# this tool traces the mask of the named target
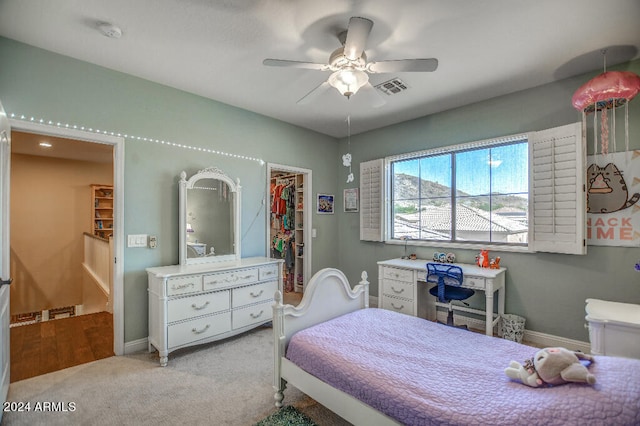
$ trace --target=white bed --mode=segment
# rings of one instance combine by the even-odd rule
[[[363,271],[360,283],[352,289],[345,275],[337,269],[327,268],[317,272],[308,283],[303,298],[298,306],[282,305],[282,294],[276,292],[273,310],[274,348],[274,383],[276,407],[281,408],[286,385],[290,384],[353,424],[360,425],[397,425],[397,422],[353,397],[336,389],[303,370],[290,361],[285,356],[287,346],[292,336],[298,331],[351,312],[369,307],[369,285],[367,273]]]
[[[367,309],[369,296],[367,276],[363,271],[361,282],[352,289],[343,273],[335,269],[322,269],[311,279],[299,306],[283,305],[281,295],[276,292],[273,317],[274,337],[274,383],[276,407],[282,407],[285,387],[292,385],[355,425],[413,424],[417,425],[446,424],[525,424],[640,425],[640,360],[600,356],[589,367],[599,381],[593,386],[575,383],[543,388],[532,388],[509,379],[503,372],[511,360],[523,361],[537,352],[536,348],[501,339],[450,327],[387,310]]]

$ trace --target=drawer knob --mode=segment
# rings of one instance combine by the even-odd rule
[[[403,304],[398,307],[399,306],[397,306],[392,302],[391,301],[391,305],[394,309],[399,310],[403,309],[404,307],[404,305]]]
[[[265,289],[261,289],[259,293],[255,294],[254,292],[251,292],[250,295],[255,298],[259,297],[263,294],[264,290]]]
[[[199,334],[203,333],[210,328],[210,324],[207,324],[203,329],[199,330],[198,330],[195,328],[192,329],[192,332],[195,334]]]
[[[391,289],[394,293],[399,294],[404,292],[404,288],[403,288],[399,290],[398,290],[394,287],[392,285]]]
[[[250,315],[253,319],[257,319],[258,318],[263,314],[264,310],[261,310],[258,314],[250,313]]]
[[[199,306],[198,307],[195,303],[191,305],[194,310],[201,310],[207,307],[210,303],[209,301],[206,301],[203,305]]]

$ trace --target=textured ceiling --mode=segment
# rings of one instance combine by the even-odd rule
[[[599,73],[603,67],[602,49],[606,49],[608,66],[640,57],[640,0],[480,0],[411,0],[395,2],[387,0],[346,1],[342,0],[33,0],[0,0],[0,35],[38,47],[190,92],[336,137],[347,135],[346,116],[351,115],[352,134],[366,131],[587,72]],[[438,58],[440,67],[433,73],[372,74],[370,82],[377,84],[397,76],[410,88],[397,95],[387,97],[385,106],[373,108],[371,94],[363,90],[348,100],[332,88],[304,107],[295,102],[328,78],[329,72],[262,66],[264,57],[326,63],[332,51],[341,46],[336,35],[347,27],[350,16],[363,16],[375,21],[365,52],[370,61],[415,58]],[[121,27],[122,38],[108,39],[97,30],[100,22],[110,22]]]

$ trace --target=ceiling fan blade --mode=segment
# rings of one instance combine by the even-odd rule
[[[305,105],[310,103],[316,99],[319,96],[325,92],[332,86],[326,81],[313,89],[308,93],[296,102],[299,105]]]
[[[299,68],[317,70],[324,70],[328,69],[328,65],[324,64],[315,63],[298,61],[285,60],[273,59],[263,59],[263,65],[268,66],[282,67]]]
[[[373,25],[372,21],[368,19],[360,17],[352,17],[349,22],[344,48],[344,55],[350,60],[356,60],[360,58],[365,48],[368,37]]]
[[[434,72],[438,67],[438,60],[434,58],[430,58],[428,59],[415,59],[395,60],[372,62],[367,65],[367,70],[372,73],[384,73],[407,72]]]

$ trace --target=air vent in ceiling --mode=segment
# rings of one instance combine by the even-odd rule
[[[393,95],[399,93],[408,89],[408,87],[403,81],[398,78],[395,78],[382,83],[375,86],[379,91],[388,95]]]

